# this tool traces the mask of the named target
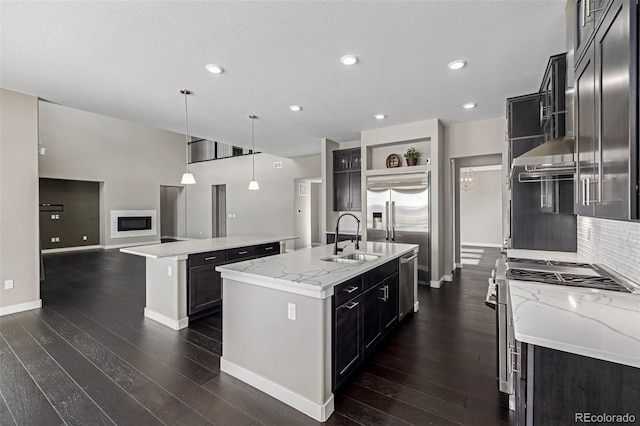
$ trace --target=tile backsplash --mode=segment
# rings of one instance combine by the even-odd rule
[[[602,264],[640,285],[640,222],[633,222],[612,220],[578,216],[577,227],[578,252],[594,263]]]

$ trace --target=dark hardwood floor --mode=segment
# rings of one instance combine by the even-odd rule
[[[174,331],[143,317],[145,290],[145,259],[113,251],[96,250],[45,255],[46,280],[41,285],[42,309],[0,317],[0,425],[116,424],[121,425],[193,425],[216,424],[241,425],[283,425],[316,424],[312,419],[219,370],[219,359],[222,347],[221,315],[213,315],[194,322],[181,331]],[[335,411],[326,425],[393,425],[397,424],[434,425],[506,425],[511,423],[506,401],[497,390],[495,375],[495,335],[494,312],[483,304],[489,272],[485,267],[466,267],[441,289],[420,288],[420,311],[401,325],[354,377],[336,394]]]

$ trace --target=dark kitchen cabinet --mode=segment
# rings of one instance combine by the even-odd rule
[[[333,388],[337,389],[357,367],[360,363],[363,357],[362,333],[363,303],[361,292],[361,276],[336,286],[334,291],[333,304],[333,339],[332,350]]]
[[[609,0],[577,0],[573,3],[574,11],[574,35],[574,56],[576,60],[576,64],[581,59],[588,47],[597,27],[600,23]]]
[[[334,151],[334,163],[333,175],[334,197],[334,211],[361,211],[361,183],[360,148],[354,149],[342,150]]]
[[[222,281],[221,274],[215,270],[216,266],[226,263],[226,251],[219,251],[195,254],[188,257],[188,312],[190,316],[210,309],[220,305],[222,297]]]
[[[187,267],[187,299],[188,315],[193,318],[207,315],[209,311],[220,306],[222,299],[222,281],[221,274],[215,270],[216,266],[257,258],[280,254],[280,242],[267,243],[267,244],[192,254],[188,256]]]
[[[387,333],[394,329],[398,322],[399,280],[399,260],[395,259],[360,276],[340,284],[334,289],[333,304],[333,342],[332,346],[333,360],[333,390],[337,389],[367,356],[373,352]]]
[[[565,120],[566,114],[566,78],[567,68],[566,53],[551,56],[548,63],[540,89],[540,127],[546,141],[553,139],[564,137],[566,126]]]
[[[578,155],[575,206],[574,211],[578,214],[605,218],[629,220],[639,219],[638,210],[639,197],[638,184],[638,51],[637,6],[634,1],[614,0],[607,5],[594,35],[576,69],[576,140]]]

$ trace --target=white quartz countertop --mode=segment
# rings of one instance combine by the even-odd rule
[[[162,258],[171,257],[181,259],[185,259],[189,254],[228,249],[296,239],[299,238],[294,236],[271,235],[264,235],[260,236],[245,236],[225,237],[205,239],[192,239],[180,241],[158,244],[138,246],[119,249],[121,252],[141,256],[152,258]]]
[[[509,281],[509,289],[512,306],[516,339],[523,342],[640,368],[640,295],[607,291],[516,281]]]
[[[538,260],[545,260],[563,262],[591,263],[587,258],[575,252],[546,251],[540,250],[518,249],[507,249],[507,255],[508,257]]]
[[[230,279],[317,298],[326,298],[332,296],[334,286],[403,255],[418,250],[418,245],[409,244],[368,242],[362,245],[358,251],[379,256],[376,260],[358,263],[337,263],[326,261],[322,259],[333,255],[333,245],[325,245],[312,248],[299,250],[283,254],[219,266],[215,269],[221,272],[224,279]],[[339,254],[343,255],[355,250],[351,249]]]

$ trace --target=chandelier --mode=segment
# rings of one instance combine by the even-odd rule
[[[468,168],[462,168],[460,172],[460,185],[462,190],[467,191],[473,189],[476,185],[477,181],[474,173],[472,169],[467,167]]]

